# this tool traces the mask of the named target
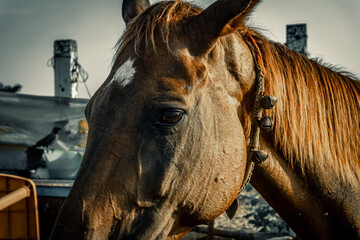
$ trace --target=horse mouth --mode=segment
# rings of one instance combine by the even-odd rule
[[[160,206],[152,206],[154,207],[140,208],[134,211],[129,212],[125,211],[118,216],[113,216],[110,218],[88,222],[84,219],[82,228],[83,238],[88,240],[103,239],[113,240],[120,239],[125,240],[148,239],[177,239],[177,237],[172,236],[174,231],[175,221],[174,211],[170,207]],[[105,215],[107,211],[103,211]]]

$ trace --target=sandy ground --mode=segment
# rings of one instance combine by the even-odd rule
[[[250,184],[246,188],[238,197],[240,203],[236,214],[232,220],[229,219],[225,213],[214,220],[214,228],[217,229],[233,231],[237,231],[241,230],[245,232],[266,232],[287,233],[290,237],[275,238],[278,239],[291,239],[296,236],[287,225],[255,190]],[[191,232],[183,238],[189,240],[206,239],[206,234]],[[219,239],[227,239],[225,238],[216,238]],[[205,224],[200,226],[206,226]]]

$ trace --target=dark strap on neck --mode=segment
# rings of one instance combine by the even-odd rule
[[[262,56],[259,48],[256,42],[251,34],[248,31],[246,34],[246,41],[253,56],[255,68],[256,75],[255,84],[255,97],[254,106],[251,118],[252,119],[250,135],[249,148],[248,146],[246,165],[244,177],[242,184],[240,188],[239,194],[243,191],[246,186],[250,181],[255,164],[253,160],[254,156],[254,152],[259,150],[259,139],[260,135],[259,120],[261,119],[262,115],[261,100],[264,95],[265,87],[265,80],[263,70],[264,68]],[[226,211],[227,215],[231,220],[233,218],[236,212],[238,205],[238,201],[236,198],[235,200]]]

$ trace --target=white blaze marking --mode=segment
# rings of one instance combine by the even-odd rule
[[[118,68],[111,81],[111,82],[115,81],[119,83],[122,87],[124,87],[131,83],[134,78],[135,70],[135,69],[133,66],[133,60],[129,59]]]
[[[237,98],[229,95],[228,96],[228,97],[230,104],[237,105],[238,105],[238,100],[236,99]]]

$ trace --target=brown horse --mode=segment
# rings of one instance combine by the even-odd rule
[[[278,97],[277,106],[272,110],[263,110],[273,118],[274,126],[271,131],[260,135],[260,146],[269,152],[269,159],[254,168],[252,183],[301,238],[312,239],[354,239],[360,236],[359,182],[360,174],[360,84],[348,74],[341,74],[267,39],[245,26],[245,20],[259,1],[243,0],[220,0],[203,10],[181,1],[163,2],[150,6],[147,0],[123,1],[123,15],[127,28],[119,44],[110,75],[89,102],[86,113],[90,128],[85,156],[75,183],[59,215],[51,239],[178,239],[185,235],[193,226],[210,221],[227,209],[235,198],[244,179],[254,104],[259,61],[264,75],[266,92]]]

